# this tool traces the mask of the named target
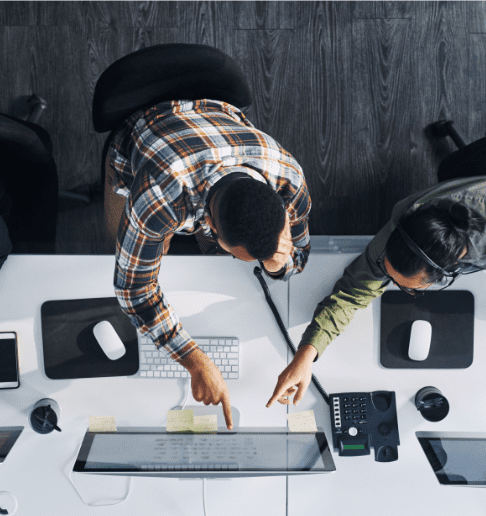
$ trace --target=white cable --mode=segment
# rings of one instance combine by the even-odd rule
[[[87,502],[81,493],[78,489],[72,478],[72,471],[82,445],[81,445],[76,453],[74,461],[71,466],[69,470],[68,477],[71,483],[82,500],[86,505],[95,507],[96,506],[104,506],[117,505],[127,500],[128,497],[131,492],[131,489],[133,481],[133,477],[130,475],[128,485],[128,490],[126,495],[123,499],[116,501],[113,503],[99,503],[104,500],[100,500],[94,503]]]

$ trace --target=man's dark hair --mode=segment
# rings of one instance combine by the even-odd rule
[[[405,214],[400,218],[399,223],[403,230],[430,259],[446,271],[450,271],[454,269],[459,258],[469,243],[469,236],[472,231],[485,232],[485,223],[479,213],[460,202],[450,200],[428,201],[416,210]],[[405,277],[410,277],[425,269],[426,274],[429,282],[438,282],[443,278],[443,274],[414,253],[408,246],[397,228],[392,233],[387,242],[385,254],[393,268]]]
[[[280,196],[268,185],[258,180],[233,180],[221,194],[221,199],[219,205],[219,221],[221,228],[223,241],[232,247],[241,246],[254,258],[260,260],[267,260],[277,252],[279,236],[285,225],[285,210]]]

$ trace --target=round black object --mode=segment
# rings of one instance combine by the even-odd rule
[[[375,408],[380,411],[383,412],[387,411],[391,405],[391,393],[385,392],[380,392],[372,395],[372,402]]]
[[[42,406],[38,407],[31,412],[30,419],[31,424],[33,429],[37,432],[42,434],[46,434],[52,432],[55,426],[57,426],[58,420],[57,416],[54,410],[52,410],[50,406],[46,407]]]
[[[443,420],[449,413],[449,405],[448,401],[438,388],[430,386],[422,388],[418,391],[415,397],[415,403],[417,408],[426,420],[432,422],[438,422]]]

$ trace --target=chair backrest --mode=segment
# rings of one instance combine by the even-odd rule
[[[6,151],[33,163],[45,164],[50,161],[52,152],[52,143],[50,137],[46,131],[36,124],[30,123],[8,115],[0,114],[0,149],[4,155]]]
[[[209,46],[193,44],[162,44],[141,49],[116,61],[103,72],[96,84],[93,101],[92,112],[94,128],[99,133],[114,129],[134,112],[144,107],[148,108],[160,102],[181,99],[195,100],[205,98],[227,102],[239,108],[251,105],[252,99],[248,84],[243,74],[233,59],[219,49]]]

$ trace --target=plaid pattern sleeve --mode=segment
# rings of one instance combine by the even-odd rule
[[[118,232],[114,281],[115,291],[122,309],[141,332],[149,335],[157,346],[163,345],[173,358],[179,361],[197,347],[182,327],[178,318],[159,286],[158,281],[162,256],[166,254],[173,234],[191,234],[200,230],[209,238],[211,232],[205,221],[207,196],[211,187],[225,176],[234,172],[242,172],[259,181],[268,183],[282,198],[289,213],[294,250],[280,279],[286,279],[304,269],[310,248],[307,220],[311,205],[302,169],[292,156],[268,135],[256,129],[237,108],[226,103],[210,100],[166,102],[132,115],[118,131],[111,142],[108,162],[115,172],[114,192],[126,196],[127,201]]]

